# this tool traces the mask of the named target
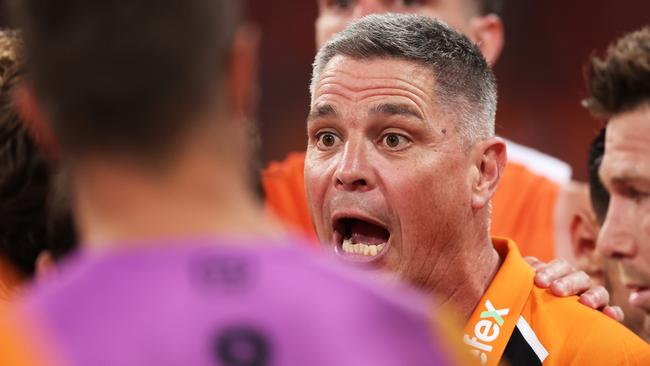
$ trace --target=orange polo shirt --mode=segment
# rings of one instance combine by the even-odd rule
[[[514,242],[508,239],[494,238],[492,243],[504,262],[465,327],[463,341],[483,365],[498,365],[502,360],[514,365],[650,365],[650,346],[625,327],[596,310],[591,309],[579,303],[577,297],[556,297],[547,290],[534,286],[534,271],[521,257]]]
[[[555,228],[554,224],[555,206],[560,186],[542,176],[532,172],[522,165],[512,162],[508,162],[493,200],[492,224],[491,233],[496,236],[505,236],[511,238],[521,245],[519,249],[526,256],[532,255],[546,262],[555,258]],[[272,212],[291,230],[302,233],[313,239],[317,239],[308,212],[304,183],[304,153],[291,153],[283,162],[272,162],[262,174],[262,179],[267,208]]]

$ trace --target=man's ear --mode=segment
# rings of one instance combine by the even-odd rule
[[[574,213],[570,226],[570,234],[572,254],[575,259],[575,263],[578,269],[583,271],[589,275],[592,279],[598,282],[601,286],[604,281],[604,258],[600,256],[596,249],[596,244],[599,228],[594,215],[590,212],[579,211]]]
[[[61,152],[60,145],[57,139],[49,121],[45,116],[45,114],[33,89],[29,83],[25,82],[15,88],[13,94],[14,101],[21,121],[26,127],[29,132],[31,137],[44,154],[50,159],[54,161],[59,159]]]
[[[505,167],[507,159],[505,142],[501,139],[497,137],[493,137],[479,143],[474,149],[474,161],[476,170],[478,173],[474,182],[473,186],[472,207],[477,210],[486,206],[490,201],[496,191],[501,176]]]
[[[57,271],[56,264],[50,252],[46,250],[41,252],[38,256],[36,260],[36,269],[35,273],[37,281],[41,281],[55,276]]]
[[[505,42],[504,26],[500,17],[494,14],[491,14],[483,16],[476,16],[470,20],[469,31],[469,38],[477,44],[486,60],[489,65],[493,66],[499,58]]]
[[[230,109],[233,115],[248,118],[252,116],[256,107],[258,95],[257,73],[258,69],[258,48],[260,37],[259,29],[251,24],[244,24],[238,28],[233,40],[231,57],[229,67],[229,73],[226,85],[230,103]]]

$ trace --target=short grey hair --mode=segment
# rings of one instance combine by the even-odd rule
[[[447,112],[455,113],[459,118],[458,130],[465,143],[473,144],[478,140],[494,136],[497,95],[495,77],[478,47],[465,37],[442,22],[424,16],[397,14],[367,15],[336,35],[319,50],[314,61],[310,90],[313,102],[316,86],[325,67],[335,56],[340,55],[360,60],[383,58],[402,59],[420,64],[431,70],[436,83],[434,94],[440,102],[438,106]]]

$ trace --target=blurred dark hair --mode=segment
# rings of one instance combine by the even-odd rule
[[[594,57],[586,68],[585,75],[590,96],[583,103],[596,116],[607,119],[615,115],[632,110],[644,103],[650,102],[650,27],[646,27],[640,30],[626,35],[609,47],[604,59]]]
[[[11,8],[19,25],[24,31],[28,71],[32,83],[59,140],[67,154],[83,154],[91,150],[106,150],[112,153],[134,153],[144,158],[157,157],[170,149],[184,132],[192,127],[187,125],[208,106],[216,102],[211,98],[219,86],[229,59],[231,44],[238,17],[238,0],[135,0],[131,1],[113,0],[92,1],[86,0],[14,0]]]
[[[56,258],[66,254],[72,250],[76,241],[69,210],[64,209],[55,213],[51,212],[49,202],[52,173],[50,167],[30,137],[26,128],[19,118],[13,100],[12,92],[20,79],[22,62],[22,43],[17,32],[9,30],[0,31],[0,168],[0,243],[0,254],[12,264],[24,276],[31,276],[34,272],[36,258],[42,250],[49,249]]]
[[[602,225],[605,219],[607,213],[610,195],[602,183],[599,176],[599,170],[605,150],[605,140],[606,128],[603,128],[591,143],[589,151],[588,162],[589,183],[590,197],[592,206],[599,224]]]

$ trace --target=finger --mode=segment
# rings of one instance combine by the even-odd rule
[[[596,309],[609,305],[610,297],[608,291],[602,286],[598,286],[588,290],[581,295],[580,296],[580,302],[585,305],[590,307]]]
[[[601,311],[605,314],[611,318],[619,322],[623,322],[624,318],[624,313],[622,309],[620,307],[616,306],[607,306]]]
[[[541,261],[536,257],[532,256],[527,256],[523,258],[525,259],[524,260],[536,271],[540,268],[546,265],[547,264]]]
[[[549,263],[541,266],[536,270],[535,283],[539,286],[544,288],[549,287],[551,283],[564,277],[570,273],[574,271],[574,269],[566,260],[562,259],[557,259]]]
[[[585,272],[577,271],[568,274],[559,279],[552,282],[550,287],[553,294],[564,297],[574,295],[578,295],[590,289],[593,284],[590,278]],[[594,299],[602,301],[602,292],[595,292]],[[609,299],[607,293],[607,301],[599,306],[607,305]]]

